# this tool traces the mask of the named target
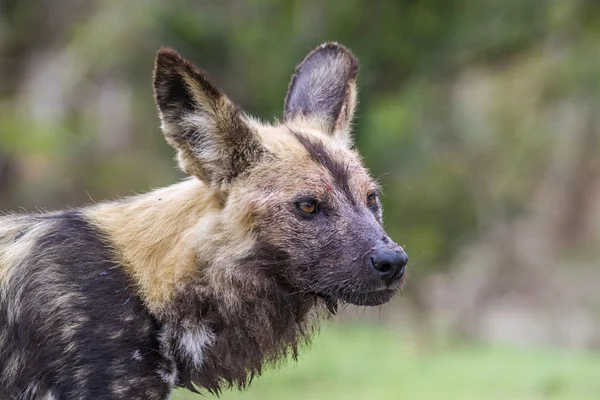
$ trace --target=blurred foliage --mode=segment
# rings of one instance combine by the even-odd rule
[[[338,41],[351,48],[361,61],[359,83],[361,104],[356,119],[355,140],[368,165],[383,184],[386,225],[392,236],[407,247],[418,277],[432,267],[445,268],[459,248],[496,223],[519,216],[528,209],[534,190],[544,176],[557,132],[550,129],[559,106],[566,98],[597,106],[600,95],[600,3],[590,0],[495,0],[289,1],[178,0],[166,2],[0,0],[0,172],[0,209],[9,210],[73,206],[164,185],[181,176],[174,168],[171,151],[162,140],[152,99],[151,74],[153,56],[160,46],[172,47],[204,69],[242,108],[266,120],[281,116],[282,103],[293,68],[310,50],[323,41]]]

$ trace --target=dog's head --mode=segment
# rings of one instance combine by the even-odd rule
[[[327,43],[312,51],[297,68],[290,84],[284,107],[284,121],[273,124],[263,124],[245,114],[207,80],[204,74],[172,50],[164,49],[158,53],[154,78],[155,96],[167,141],[178,150],[179,163],[184,171],[205,182],[222,200],[219,223],[230,231],[244,231],[251,240],[245,244],[243,259],[236,260],[239,274],[249,274],[248,267],[289,290],[322,297],[333,308],[338,300],[359,305],[378,305],[390,300],[400,287],[408,259],[403,249],[392,241],[383,229],[379,187],[369,174],[352,146],[350,131],[356,100],[357,59],[339,44]],[[233,247],[242,243],[228,243]]]

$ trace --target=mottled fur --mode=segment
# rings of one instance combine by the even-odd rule
[[[34,250],[26,253],[3,286],[0,304],[0,399],[36,399],[53,394],[58,399],[165,399],[172,387],[160,380],[159,371],[175,370],[175,363],[155,350],[160,347],[156,336],[160,328],[156,319],[149,314],[139,297],[129,288],[134,284],[119,265],[117,259],[100,232],[86,221],[79,211],[35,217],[23,231],[24,236],[12,240],[26,240],[28,235],[36,235]],[[136,351],[142,358],[132,357]]]
[[[371,254],[381,248],[402,252],[383,232],[378,188],[351,147],[350,127],[356,100],[357,61],[348,50],[337,44],[324,44],[311,53],[296,69],[285,103],[284,122],[266,125],[244,114],[195,67],[172,50],[159,51],[154,76],[155,97],[167,141],[177,150],[181,168],[193,177],[180,183],[139,196],[68,212],[44,215],[4,217],[0,219],[0,399],[125,399],[166,399],[174,387],[202,388],[215,393],[229,386],[245,387],[265,366],[297,355],[299,346],[308,342],[320,316],[335,312],[338,302],[377,306],[389,300],[401,285],[401,279],[386,284],[373,269]],[[298,205],[303,202],[318,202],[318,211],[310,215],[299,212]]]

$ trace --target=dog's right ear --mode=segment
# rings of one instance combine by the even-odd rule
[[[215,188],[225,189],[228,184],[260,160],[264,151],[258,136],[246,122],[244,115],[227,97],[211,84],[203,73],[172,49],[161,49],[157,55],[154,72],[154,93],[162,124],[162,129],[169,144],[178,150],[178,155],[181,168],[186,172],[199,178]]]
[[[329,134],[344,136],[349,136],[350,127],[357,101],[356,84],[358,69],[358,62],[351,52],[343,46],[336,43],[325,43],[313,50],[296,69],[295,73],[290,83],[288,93],[285,100],[284,111],[285,121],[292,122],[297,118],[315,121],[325,128]]]

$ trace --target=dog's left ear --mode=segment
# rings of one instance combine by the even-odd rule
[[[284,117],[287,122],[291,122],[298,118],[304,118],[311,121],[315,121],[325,128],[332,135],[348,135],[350,126],[357,101],[356,92],[356,81],[358,70],[358,63],[356,59],[348,49],[336,43],[325,43],[312,51],[296,69],[296,72],[290,83],[284,106]]]
[[[265,151],[257,133],[248,123],[242,111],[230,101],[228,97],[218,90],[199,69],[170,49],[161,49],[157,55],[154,73],[154,85],[155,99],[162,122],[162,128],[167,141],[177,150],[181,168],[189,174],[194,175],[214,188],[225,190],[230,183],[260,161]]]

